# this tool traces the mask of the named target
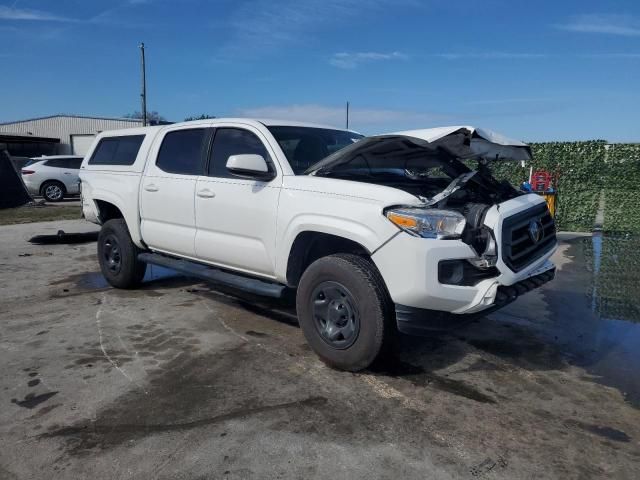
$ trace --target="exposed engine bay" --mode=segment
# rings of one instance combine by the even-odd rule
[[[461,238],[476,250],[479,256],[485,253],[491,241],[491,234],[483,225],[484,215],[491,206],[516,197],[522,194],[507,182],[500,182],[493,177],[488,165],[493,160],[530,158],[530,150],[526,147],[517,147],[498,145],[494,150],[490,148],[493,144],[477,137],[473,132],[463,128],[431,142],[404,135],[390,135],[368,138],[347,147],[326,158],[312,167],[308,174],[370,183],[397,188],[419,197],[425,207],[456,211],[464,215],[467,223]],[[475,171],[468,167],[469,163],[478,165]]]

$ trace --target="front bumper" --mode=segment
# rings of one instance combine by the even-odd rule
[[[532,277],[537,276],[555,268],[549,259],[555,250],[551,250],[519,272],[513,272],[503,265],[498,265],[499,276],[485,279],[472,286],[451,285],[440,283],[438,276],[438,265],[442,260],[470,259],[477,258],[476,254],[470,246],[459,240],[442,240],[419,238],[401,232],[374,253],[372,257],[384,280],[391,297],[395,304],[413,308],[439,311],[457,314],[467,314],[479,312],[493,307],[500,299],[498,292],[503,290],[499,287],[510,287]]]
[[[410,335],[424,335],[435,330],[449,329],[471,321],[479,316],[488,314],[511,303],[520,296],[552,280],[555,276],[555,266],[549,269],[510,286],[498,285],[494,301],[491,306],[476,313],[468,313],[454,316],[445,312],[411,307],[399,304],[395,304],[396,319],[398,330],[402,333]]]

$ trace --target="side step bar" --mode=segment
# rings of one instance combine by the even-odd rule
[[[139,253],[138,260],[145,263],[157,265],[175,270],[180,273],[185,275],[199,278],[204,280],[253,293],[257,295],[275,298],[282,298],[287,287],[283,285],[226,272],[219,269],[186,260],[173,258],[155,253]]]

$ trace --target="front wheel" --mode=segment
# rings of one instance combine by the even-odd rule
[[[135,288],[141,283],[146,271],[146,264],[137,260],[139,250],[133,242],[124,219],[113,219],[104,223],[98,236],[98,257],[101,270],[104,277],[113,287],[124,289]]]
[[[310,265],[304,273],[298,286],[296,303],[299,322],[307,341],[315,352],[327,365],[341,370],[358,371],[370,366],[389,343],[394,332],[392,303],[382,278],[374,264],[368,259],[352,254],[337,254],[321,258]]]
[[[42,196],[49,202],[58,202],[63,199],[66,192],[64,185],[62,183],[55,181],[47,181],[42,185],[41,192]]]

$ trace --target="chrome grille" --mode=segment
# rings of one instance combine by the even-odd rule
[[[506,265],[515,272],[521,270],[551,250],[556,244],[556,234],[555,223],[545,203],[504,219],[502,227],[502,258]]]

